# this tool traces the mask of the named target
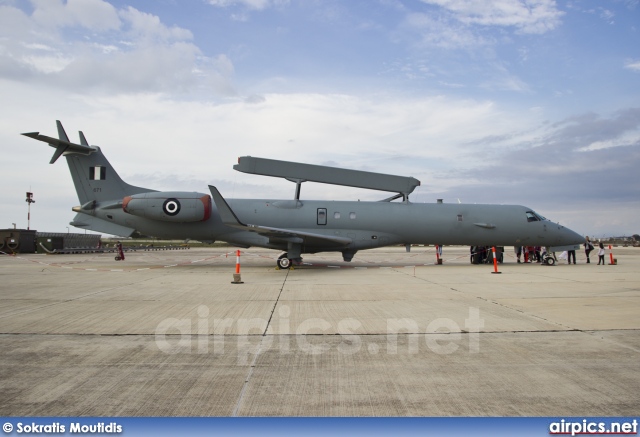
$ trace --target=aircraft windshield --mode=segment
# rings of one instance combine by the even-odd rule
[[[527,217],[527,221],[530,222],[538,221],[542,221],[546,220],[546,218],[542,216],[539,215],[533,211],[527,211],[526,213]]]

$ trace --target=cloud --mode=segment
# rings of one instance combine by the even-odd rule
[[[192,33],[188,30],[180,28],[176,26],[168,27],[161,22],[158,16],[142,12],[130,6],[120,11],[119,15],[129,26],[126,34],[130,36],[136,43],[148,43],[152,41],[159,41],[163,42],[170,41],[184,41],[193,39]]]
[[[513,72],[513,63],[502,61],[499,46],[507,47],[513,40],[508,31],[518,34],[541,34],[560,26],[560,19],[563,13],[557,9],[554,1],[542,0],[421,0],[428,7],[422,7],[423,11],[406,13],[404,18],[394,35],[397,42],[407,43],[415,52],[415,56],[429,60],[429,76],[437,78],[444,86],[466,82],[466,87],[475,81],[474,87],[490,90],[511,91],[530,93],[531,85]],[[526,46],[519,49],[521,60],[526,61],[530,50]]]
[[[266,102],[266,98],[264,96],[260,95],[255,95],[255,94],[249,96],[245,98],[245,102],[251,104],[258,104]]]
[[[470,29],[465,25],[451,20],[447,17],[439,16],[435,16],[423,13],[412,13],[407,15],[403,27],[408,30],[419,33],[419,40],[415,41],[414,45],[420,47],[436,47],[442,49],[471,49],[492,44],[494,41],[475,32]]]
[[[229,58],[223,54],[213,57],[205,56],[193,42],[193,34],[188,30],[175,26],[166,26],[157,16],[129,7],[117,10],[111,5],[100,0],[70,0],[66,3],[55,1],[35,1],[32,15],[13,7],[0,6],[0,77],[16,81],[47,84],[69,90],[100,93],[145,92],[174,92],[205,97],[230,96],[236,94],[233,78],[234,68]]]
[[[626,68],[635,72],[640,72],[640,60],[628,60],[625,64],[625,68]]]
[[[484,81],[480,86],[486,89],[493,90],[511,91],[520,92],[530,92],[531,90],[529,85],[521,79],[509,71],[505,65],[497,62],[494,62],[489,65],[491,75],[490,79]]]
[[[635,173],[640,166],[640,108],[630,108],[614,113],[608,118],[592,113],[572,117],[551,125],[542,125],[532,132],[507,138],[508,149],[503,148],[496,153],[487,149],[487,155],[491,157],[485,164],[456,173],[467,181],[450,187],[444,197],[463,197],[489,201],[498,198],[507,203],[527,201],[554,210],[561,210],[568,205],[600,205],[604,208],[636,201],[640,183]],[[586,228],[589,224],[583,219],[582,227]]]
[[[240,5],[253,10],[263,10],[275,6],[282,6],[288,4],[290,0],[208,0],[208,3],[213,6],[220,7],[228,7]]]
[[[555,29],[561,22],[562,12],[558,10],[554,0],[428,0],[421,0],[425,3],[439,6],[452,14],[458,21],[470,25],[509,27],[515,28],[518,32],[528,34],[540,34]]]
[[[34,11],[31,17],[38,28],[51,29],[55,30],[67,27],[83,27],[97,32],[101,32],[118,29],[121,24],[115,8],[110,4],[101,0],[67,0],[66,3],[61,0],[33,0]]]
[[[238,155],[245,154],[290,160],[293,151],[300,160],[312,163],[325,162],[327,157],[345,167],[368,168],[383,172],[421,173],[454,163],[458,166],[471,165],[476,158],[465,145],[490,133],[508,133],[518,126],[522,128],[529,122],[527,118],[501,114],[491,102],[440,97],[418,98],[371,98],[338,94],[268,94],[251,96],[245,100],[235,99],[218,103],[172,99],[160,94],[84,95],[50,91],[40,97],[42,104],[13,115],[32,121],[28,127],[6,126],[7,132],[12,132],[13,141],[19,132],[39,130],[53,136],[53,120],[59,118],[72,130],[83,130],[91,144],[101,145],[108,154],[123,154],[130,158],[123,166],[123,172],[137,174],[152,173],[163,167],[177,174],[185,167],[195,177],[203,179],[217,170],[227,174]],[[21,99],[35,99],[41,92],[37,89],[30,89],[27,84],[16,86],[5,82],[2,87],[8,108]],[[154,152],[156,147],[172,151],[170,159]],[[50,108],[55,106],[61,101],[55,114],[51,114]]]

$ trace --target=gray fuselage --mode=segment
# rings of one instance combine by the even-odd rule
[[[348,249],[354,251],[396,244],[485,245],[510,246],[558,246],[582,243],[583,237],[569,229],[535,215],[535,219],[531,220],[532,210],[523,206],[513,205],[447,204],[443,203],[423,204],[404,202],[316,201],[237,199],[228,199],[229,205],[242,223],[348,238],[352,242],[338,249],[335,245],[302,247],[302,253],[310,253]],[[121,211],[112,211],[110,220],[135,229],[142,234],[163,238],[191,239],[208,241],[219,240],[242,246],[255,246],[286,250],[287,243],[278,239],[230,227],[222,223],[215,205],[212,205],[212,212],[208,221],[191,223],[165,223],[129,215]],[[99,213],[100,218],[108,219],[105,212]]]

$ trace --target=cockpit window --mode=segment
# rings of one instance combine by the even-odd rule
[[[539,215],[532,211],[527,211],[526,213],[527,217],[527,221],[530,222],[538,221],[542,221],[546,220],[545,218]]]

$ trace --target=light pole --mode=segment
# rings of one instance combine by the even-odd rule
[[[26,201],[28,204],[28,226],[27,230],[30,230],[30,207],[32,203],[35,203],[35,200],[33,200],[33,193],[31,192],[26,192]]]

